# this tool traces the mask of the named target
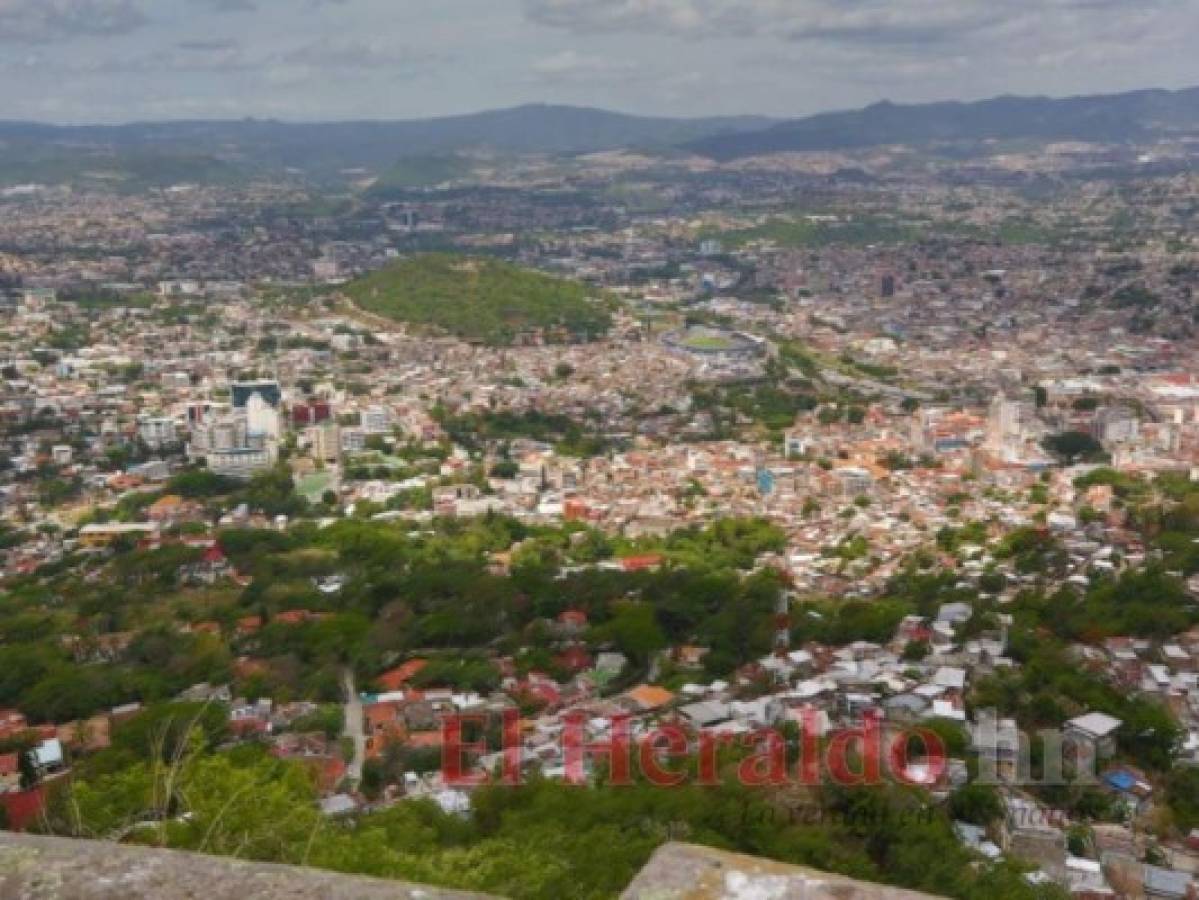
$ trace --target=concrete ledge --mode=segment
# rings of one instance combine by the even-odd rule
[[[265,864],[153,848],[0,832],[0,897],[4,900],[469,900],[489,900],[483,895],[289,866]],[[928,895],[853,880],[813,870],[687,844],[669,844],[660,848],[622,896],[626,900],[936,900]]]
[[[862,882],[814,870],[687,844],[669,844],[660,848],[622,895],[623,900],[936,900],[930,895]]]
[[[289,866],[262,864],[174,851],[101,842],[82,841],[0,832],[0,897],[4,900],[462,900],[486,896]]]

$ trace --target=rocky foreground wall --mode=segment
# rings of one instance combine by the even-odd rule
[[[5,900],[451,900],[485,896],[301,868],[256,863],[149,848],[0,832],[0,899]],[[932,900],[926,895],[858,882],[809,869],[683,844],[671,844],[661,847],[623,895],[624,900]]]

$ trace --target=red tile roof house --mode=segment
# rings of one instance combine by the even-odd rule
[[[26,717],[17,710],[0,710],[0,740],[7,739],[26,731],[28,727]]]
[[[416,749],[432,749],[439,748],[443,745],[444,737],[441,731],[434,731],[414,733],[409,735],[406,741],[407,746]]]
[[[577,633],[585,630],[588,626],[588,618],[585,612],[578,610],[566,610],[559,615],[557,619],[560,630],[570,633]]]
[[[192,567],[194,576],[203,581],[210,583],[232,573],[232,569],[224,553],[218,545],[214,544],[205,549],[199,563]]]
[[[41,816],[45,807],[45,787],[40,785],[30,790],[0,794],[0,804],[6,811],[8,829],[19,832],[24,830]]]
[[[307,610],[301,609],[280,612],[273,618],[273,622],[277,624],[298,625],[306,623],[314,618],[315,614]]]
[[[14,752],[4,754],[0,754],[0,794],[14,793],[20,789],[20,775],[19,754]]]
[[[344,760],[336,756],[322,758],[317,774],[318,788],[322,794],[333,794],[346,776],[348,766]]]
[[[298,762],[310,771],[319,792],[323,796],[328,796],[336,792],[346,775],[347,765],[340,757],[333,755],[311,755],[304,753],[289,753],[276,747],[272,749],[272,753],[279,758]]]
[[[514,699],[521,700],[545,708],[553,708],[559,706],[562,700],[561,690],[557,683],[543,674],[534,672],[530,674],[527,680],[518,684],[511,693]]]
[[[662,565],[664,558],[661,554],[647,554],[635,556],[627,557],[620,560],[621,567],[625,572],[645,571],[654,569]]]
[[[230,719],[229,729],[236,738],[244,740],[265,736],[270,733],[270,722],[255,718]]]
[[[555,658],[555,663],[568,671],[577,673],[592,668],[592,658],[585,646],[578,644],[574,644],[561,651]]]
[[[240,636],[248,635],[256,632],[262,627],[263,623],[262,617],[257,615],[240,618],[237,622],[236,627],[236,633]]]
[[[379,675],[374,680],[382,689],[388,692],[393,692],[401,690],[406,686],[408,682],[427,666],[427,660],[421,659],[412,659],[397,667]]]
[[[377,702],[364,708],[365,729],[367,734],[366,753],[368,758],[378,757],[387,743],[394,741],[403,741],[407,736],[407,728],[401,712],[401,704],[396,702]]]

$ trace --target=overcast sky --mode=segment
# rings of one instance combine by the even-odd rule
[[[424,117],[536,102],[583,104],[640,113],[680,115],[756,113],[789,117],[880,100],[974,99],[1004,93],[1064,95],[1199,84],[1199,0],[0,0],[0,118],[76,122],[257,116],[297,120]]]

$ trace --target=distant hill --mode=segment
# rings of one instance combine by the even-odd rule
[[[120,149],[99,145],[62,146],[0,139],[0,187],[30,183],[63,184],[130,192],[184,183],[232,185],[245,182],[255,170],[212,154],[195,152],[183,147],[165,149],[135,146]]]
[[[460,156],[448,154],[404,157],[397,161],[395,165],[383,172],[372,187],[371,192],[379,197],[394,191],[403,191],[407,189],[434,186],[466,176],[471,170],[469,163]]]
[[[54,178],[99,158],[115,166],[128,154],[166,159],[206,157],[221,165],[248,172],[299,169],[309,174],[326,175],[361,168],[380,173],[394,166],[397,160],[484,150],[516,154],[573,154],[625,148],[664,149],[704,137],[762,128],[773,120],[753,116],[697,119],[650,118],[569,106],[530,105],[509,109],[425,120],[294,123],[251,119],[236,121],[187,121],[106,126],[54,126],[23,122],[0,122],[0,184]]]
[[[344,291],[363,310],[408,324],[491,345],[510,345],[520,334],[542,329],[552,341],[555,337],[591,338],[606,332],[612,320],[591,289],[575,281],[560,279],[493,259],[444,254],[428,254],[397,262],[350,284]]]
[[[760,130],[711,136],[686,143],[686,149],[720,161],[792,151],[837,151],[892,144],[921,144],[999,139],[1027,139],[1111,142],[1135,141],[1174,134],[1199,132],[1199,87],[1180,91],[1150,90],[1120,94],[1056,99],[1041,97],[1002,97],[973,103],[947,102],[904,106],[884,101],[860,110],[828,113],[778,124]]]

